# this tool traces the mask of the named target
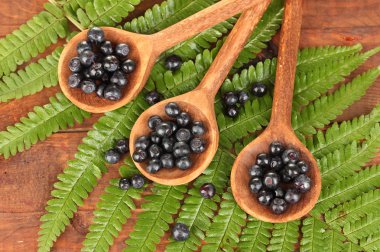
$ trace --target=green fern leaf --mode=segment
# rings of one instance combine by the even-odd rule
[[[267,249],[268,251],[285,252],[291,252],[295,250],[295,244],[298,242],[299,230],[300,221],[294,221],[285,223],[278,224],[274,224],[274,228],[272,232],[272,236],[270,240],[270,244]]]
[[[45,105],[42,107],[35,107],[33,112],[28,113],[28,117],[22,117],[19,122],[12,126],[8,126],[5,131],[0,132],[0,153],[7,159],[12,155],[13,157],[17,153],[31,148],[32,145],[47,138],[49,136],[61,129],[65,129],[68,127],[73,127],[76,121],[81,124],[84,118],[88,118],[90,114],[78,108],[74,105],[62,94],[58,93],[55,97],[50,97],[50,103]]]
[[[366,215],[362,218],[352,223],[350,222],[346,223],[343,228],[343,232],[352,242],[357,243],[361,239],[365,238],[372,234],[378,233],[380,230],[380,215],[377,211],[377,213],[373,213]]]
[[[36,93],[40,91],[45,87],[49,87],[57,85],[58,81],[57,69],[59,57],[63,49],[62,47],[59,47],[50,55],[43,59],[39,59],[38,63],[33,63],[29,65],[23,70],[18,71],[17,74],[13,73],[9,76],[4,76],[0,84],[0,102],[6,102],[12,99],[18,99],[22,97]]]
[[[380,232],[378,232],[372,234],[366,238],[360,240],[360,246],[366,249],[364,250],[366,251],[378,251],[380,248]]]
[[[380,67],[377,67],[357,77],[350,83],[344,85],[331,95],[323,96],[306,107],[299,113],[293,113],[293,127],[295,131],[304,134],[316,134],[316,128],[322,128],[333,120],[339,115],[350,105],[355,101],[361,98],[369,87],[373,84],[376,79],[380,74]]]
[[[169,228],[169,224],[173,223],[173,219],[172,215],[176,214],[180,206],[180,202],[183,198],[188,188],[184,185],[178,186],[166,186],[155,184],[152,190],[152,195],[145,196],[144,198],[147,202],[142,205],[143,212],[138,215],[138,219],[134,227],[134,230],[129,234],[130,238],[126,240],[127,247],[124,251],[129,251],[133,252],[142,251],[156,251],[156,245],[160,242],[161,238]]]
[[[96,209],[94,212],[94,218],[92,223],[89,228],[89,232],[86,236],[86,240],[84,241],[82,251],[108,251],[110,246],[113,244],[114,238],[118,236],[122,228],[122,226],[131,215],[131,210],[137,209],[133,200],[140,199],[143,189],[137,189],[131,188],[125,191],[118,188],[119,179],[113,179],[110,184],[112,184],[105,189],[105,193],[101,196]]]
[[[8,35],[4,38],[0,40],[0,77],[1,77],[15,71],[18,65],[20,65],[41,53],[52,44],[57,42],[58,38],[64,38],[68,33],[68,24],[61,10],[57,7],[49,3],[48,2],[45,6],[46,11],[43,11],[35,16],[25,24],[21,25],[19,29]]]
[[[220,204],[220,209],[216,216],[214,217],[211,225],[207,231],[205,241],[207,244],[202,247],[201,251],[206,252],[229,251],[233,251],[235,247],[239,241],[239,236],[241,232],[242,227],[245,226],[247,215],[236,203],[229,189],[227,189],[227,192],[223,194],[222,198],[224,198]]]
[[[379,147],[380,147],[380,126],[378,123],[372,130],[370,135],[365,143],[360,144],[355,141],[350,144],[343,147],[332,152],[318,160],[318,166],[320,167],[322,176],[323,186],[327,186],[333,183],[342,178],[355,174],[355,172],[361,170],[361,166],[362,167],[374,157],[375,157]]]
[[[47,213],[41,217],[42,224],[39,234],[39,252],[49,251],[57,237],[64,231],[75,211],[77,211],[77,206],[83,205],[83,199],[88,197],[88,193],[92,191],[101,175],[107,170],[104,164],[103,155],[105,151],[111,148],[115,140],[129,135],[133,124],[137,119],[139,114],[143,112],[147,107],[143,97],[140,95],[135,100],[124,107],[114,111],[106,113],[94,126],[94,130],[89,131],[87,136],[83,140],[83,144],[79,145],[77,153],[74,160],[68,162],[68,166],[62,174],[58,175],[59,182],[54,183],[55,188],[52,192],[53,199],[49,200],[46,207]]]
[[[259,221],[250,216],[248,218],[248,222],[246,226],[243,230],[237,247],[237,251],[266,252],[266,249],[269,244],[271,235],[271,229],[273,228],[273,224],[271,223]]]

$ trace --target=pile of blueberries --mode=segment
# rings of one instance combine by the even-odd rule
[[[299,152],[291,148],[286,149],[282,143],[278,142],[274,142],[270,144],[269,155],[265,153],[259,154],[256,159],[256,163],[249,169],[250,180],[249,185],[250,190],[255,194],[260,204],[269,206],[272,212],[276,214],[283,214],[287,209],[289,204],[296,204],[301,198],[301,194],[311,190],[312,181],[306,174],[309,170],[309,168],[305,161],[299,160]]]
[[[126,139],[121,139],[117,141],[113,149],[107,150],[104,157],[107,163],[114,164],[120,161],[121,157],[129,151],[129,139],[125,138]]]
[[[136,189],[139,189],[143,187],[145,183],[145,180],[143,176],[139,174],[135,174],[137,175],[134,175],[130,178],[121,178],[119,181],[119,188],[123,190],[128,190],[131,186]]]
[[[197,121],[193,121],[189,113],[182,111],[181,110],[177,103],[172,102],[165,105],[165,113],[171,120],[163,120],[160,116],[156,115],[151,116],[148,121],[148,126],[151,130],[150,135],[139,137],[134,144],[136,149],[132,156],[134,161],[140,163],[148,161],[146,169],[148,173],[156,173],[162,168],[166,168],[170,169],[176,167],[182,170],[188,170],[192,165],[192,160],[190,156],[193,153],[198,154],[204,152],[206,148],[206,141],[200,137],[205,134],[205,128],[202,122]]]
[[[124,43],[117,44],[115,48],[111,41],[106,41],[104,32],[101,28],[95,27],[88,30],[87,39],[78,43],[77,48],[78,56],[71,59],[69,63],[69,68],[72,73],[68,79],[68,83],[71,88],[79,88],[86,94],[90,94],[96,92],[97,96],[112,101],[120,100],[122,96],[122,90],[128,83],[127,75],[132,73],[136,67],[136,63],[128,57],[130,50],[129,46]]]
[[[241,107],[249,100],[249,94],[243,91],[238,91],[240,92],[226,92],[223,96],[223,104],[225,108],[226,115],[232,118],[234,118],[238,116],[240,108]],[[261,83],[256,83],[254,84],[253,84],[251,92],[256,97],[263,97],[267,92],[267,87],[265,84]]]

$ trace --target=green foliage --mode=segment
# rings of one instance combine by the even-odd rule
[[[22,70],[20,70],[16,73],[11,73],[10,76],[4,76],[0,84],[0,102],[6,102],[12,99],[19,99],[22,97],[33,94],[40,91],[45,87],[49,87],[57,85],[58,81],[58,77],[57,70],[59,57],[62,51],[62,47],[58,47],[52,54],[43,59],[41,59],[36,63],[32,63]]]
[[[367,251],[378,251],[378,250],[380,247],[380,232],[378,232],[370,235],[366,238],[360,240],[360,245]]]
[[[250,216],[248,218],[248,222],[245,228],[243,229],[238,246],[238,251],[266,252],[267,246],[269,245],[271,234],[271,229],[273,228],[273,224],[266,222],[259,221]]]
[[[176,214],[180,206],[180,202],[183,198],[188,188],[184,185],[178,186],[167,186],[155,184],[152,190],[152,195],[148,195],[143,198],[147,203],[142,204],[142,212],[138,215],[138,219],[134,227],[134,230],[129,234],[130,238],[126,240],[127,248],[123,251],[129,251],[133,252],[142,251],[156,251],[156,246],[160,241],[161,237],[169,230],[169,224],[173,223],[173,219],[172,215]]]
[[[295,250],[295,244],[298,242],[299,230],[300,221],[295,221],[285,223],[275,224],[272,232],[272,236],[270,240],[270,243],[267,249],[269,251],[283,252],[287,252],[287,251],[291,252]]]
[[[27,117],[22,117],[19,122],[12,126],[8,126],[5,131],[0,131],[0,152],[7,160],[11,155],[13,156],[17,153],[28,149],[39,140],[43,140],[54,133],[59,131],[61,129],[65,129],[68,127],[73,127],[76,121],[80,123],[86,118],[90,116],[87,112],[81,110],[74,105],[62,94],[58,93],[55,97],[50,97],[50,103],[41,107],[39,106],[34,108],[33,112],[29,112]]]
[[[356,221],[351,223],[351,222],[346,223],[343,228],[343,232],[352,242],[357,243],[359,239],[362,239],[367,237],[372,234],[378,233],[380,230],[380,214],[378,213],[372,213],[366,215],[362,218]]]
[[[0,77],[8,74],[16,70],[17,66],[20,65],[41,53],[52,44],[57,42],[58,38],[64,38],[68,33],[68,24],[61,10],[57,7],[49,3],[48,2],[45,6],[46,11],[43,11],[35,16],[25,24],[21,25],[19,29],[12,32],[13,33],[0,40]]]

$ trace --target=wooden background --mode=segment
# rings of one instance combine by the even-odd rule
[[[39,227],[39,218],[44,212],[44,207],[50,196],[50,192],[58,174],[65,168],[66,161],[73,158],[76,151],[77,146],[99,116],[94,116],[83,124],[73,129],[58,133],[50,137],[45,141],[36,145],[32,149],[7,160],[0,157],[0,252],[27,251],[36,251],[37,245],[37,234]],[[366,50],[376,46],[380,46],[380,0],[305,0],[304,17],[301,41],[301,47],[324,45],[349,45],[361,42]],[[108,183],[109,179],[118,176],[117,167],[110,167],[110,172],[104,176],[99,185],[85,202],[66,231],[58,240],[54,247],[54,251],[79,251],[92,218],[92,212],[100,194]],[[0,38],[11,32],[43,9],[43,5],[47,0],[0,0]],[[35,105],[43,105],[47,103],[49,97],[59,91],[59,87],[54,87],[37,94],[5,104],[0,104],[0,130],[4,130],[9,125],[16,123],[21,116],[25,116]],[[347,110],[338,120],[349,119],[358,115],[368,113],[376,104],[380,103],[380,78],[374,86],[370,88],[366,96]],[[121,235],[115,242],[112,251],[121,251],[124,246],[124,241],[135,222],[136,210]],[[380,65],[380,55],[376,55],[355,73]],[[147,0],[135,10],[134,15],[139,15],[148,7],[162,0]],[[163,239],[157,250],[162,252],[167,239]],[[378,157],[373,163],[380,163],[380,157]]]

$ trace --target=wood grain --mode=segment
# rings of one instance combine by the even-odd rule
[[[101,115],[94,115],[83,124],[67,131],[49,137],[47,141],[35,145],[32,149],[7,160],[0,157],[0,252],[29,251],[36,251],[36,241],[39,224],[38,218],[44,213],[44,205],[50,197],[50,191],[58,173],[65,168],[67,160],[72,159],[82,138]],[[380,45],[380,13],[378,0],[365,0],[361,1],[351,0],[342,1],[338,0],[315,1],[305,0],[300,47],[327,45],[351,45],[361,42],[366,50]],[[85,207],[82,207],[66,231],[58,240],[54,247],[54,251],[64,252],[79,251],[92,217],[91,211],[94,207],[98,197],[108,183],[109,178],[118,177],[117,167],[111,167],[109,173],[99,181],[99,185],[86,201]],[[0,4],[0,37],[4,36],[21,25],[42,9],[46,0],[21,0],[17,1],[3,0]],[[42,105],[48,103],[48,97],[59,91],[59,87],[54,87],[26,98],[5,104],[0,104],[0,130],[4,130],[9,125],[16,123],[21,116],[25,116],[34,105]],[[361,114],[368,113],[374,106],[380,102],[380,80],[377,80],[375,85],[371,87],[366,96],[345,111],[339,120],[349,119]],[[111,251],[120,251],[123,247],[123,242],[133,227],[137,210],[114,245]],[[376,55],[364,64],[356,73],[362,72],[372,67],[380,65],[380,55]],[[131,16],[137,16],[143,13],[145,9],[162,0],[149,0],[142,3]],[[162,239],[157,251],[162,251],[168,239]],[[380,165],[380,155],[370,163]],[[51,153],[55,155],[55,160],[50,160]]]

